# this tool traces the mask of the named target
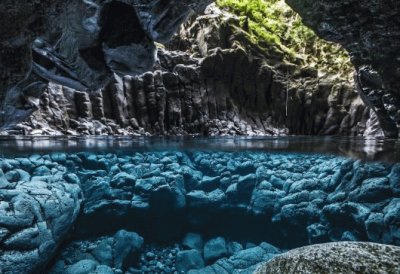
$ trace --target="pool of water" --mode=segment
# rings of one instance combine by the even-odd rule
[[[252,273],[258,265],[289,249],[316,243],[343,241],[369,241],[400,246],[400,146],[398,140],[370,139],[290,137],[270,138],[154,138],[101,137],[95,138],[3,137],[0,141],[0,242],[0,272],[11,273],[43,272],[48,273]]]

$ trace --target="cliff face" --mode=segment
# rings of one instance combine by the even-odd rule
[[[100,0],[48,1],[44,0],[28,1],[20,1],[4,0],[0,6],[0,23],[2,27],[0,33],[0,62],[1,66],[0,87],[0,100],[4,103],[0,122],[6,125],[25,120],[39,105],[38,99],[44,90],[42,83],[48,81],[56,82],[78,90],[94,90],[104,87],[114,75],[136,75],[151,69],[154,62],[155,49],[154,41],[163,42],[167,41],[191,12],[202,10],[210,1],[198,1],[126,0],[120,1]]]
[[[285,61],[283,55],[277,53],[278,45],[268,43],[268,51],[260,48],[249,41],[248,34],[240,26],[240,19],[230,13],[222,11],[215,7],[210,7],[204,15],[192,20],[183,26],[178,34],[163,48],[159,48],[157,62],[153,70],[138,76],[115,77],[115,81],[102,90],[83,92],[53,84],[46,88],[38,103],[38,110],[22,123],[18,124],[10,133],[21,134],[158,134],[245,135],[270,135],[287,134],[320,135],[338,134],[347,135],[361,135],[380,134],[380,129],[374,113],[362,103],[351,81],[334,73],[321,73],[311,65],[303,65],[299,59],[296,64]]]
[[[0,32],[0,94],[1,106],[0,123],[9,133],[28,134],[199,134],[211,135],[232,134],[262,135],[275,134],[306,134],[381,135],[381,126],[386,136],[397,136],[397,125],[400,118],[398,75],[398,7],[395,3],[338,1],[327,3],[323,1],[287,1],[304,19],[305,23],[325,39],[341,44],[347,49],[357,70],[356,90],[351,82],[330,72],[321,74],[311,63],[285,60],[285,46],[275,42],[276,36],[267,36],[267,43],[254,47],[248,22],[225,13],[210,13],[186,25],[177,38],[159,53],[158,65],[152,68],[156,50],[154,41],[166,43],[192,11],[202,11],[211,1],[190,1],[132,0],[110,1],[78,0],[66,2],[28,1],[21,3],[7,0],[0,5],[0,22],[3,27]],[[48,82],[62,84],[57,86]]]
[[[339,0],[335,1],[321,0],[285,0],[289,5],[302,16],[306,25],[315,30],[318,35],[325,39],[336,42],[344,46],[349,53],[357,71],[357,81],[365,102],[371,105],[376,112],[386,136],[398,137],[398,130],[400,123],[400,33],[400,6],[397,1],[367,0]]]

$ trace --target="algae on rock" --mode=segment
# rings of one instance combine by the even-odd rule
[[[224,9],[240,17],[240,26],[247,34],[248,41],[254,46],[258,47],[269,56],[279,56],[284,61],[295,63],[301,65],[312,66],[326,73],[331,73],[338,74],[343,77],[351,77],[354,70],[347,53],[340,45],[322,40],[316,36],[314,32],[303,24],[300,16],[287,5],[284,0],[217,0],[217,5],[222,9]]]

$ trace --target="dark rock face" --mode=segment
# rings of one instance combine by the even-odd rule
[[[317,274],[324,273],[347,273],[351,274],[360,273],[388,273],[393,274],[398,273],[400,266],[400,248],[395,246],[384,245],[373,243],[351,242],[341,242],[337,243],[331,243],[307,246],[293,250],[277,256],[267,263],[257,269],[254,273],[259,274],[264,274],[275,273],[280,274],[289,273],[295,269],[299,273],[313,273]]]
[[[151,68],[154,62],[155,48],[153,41],[164,42],[168,40],[192,10],[200,11],[209,1],[162,1],[158,0],[150,1],[133,0],[129,1],[115,1],[77,0],[65,2],[43,1],[30,1],[22,3],[6,0],[0,7],[0,13],[2,28],[0,35],[1,42],[0,51],[1,70],[0,89],[0,99],[4,104],[1,117],[1,123],[6,125],[23,120],[37,108],[39,98],[43,90],[42,81],[52,81],[82,91],[99,89],[105,86],[114,74],[121,76],[143,73]],[[9,115],[13,116],[10,122]]]
[[[320,36],[325,39],[339,43],[347,49],[357,70],[357,80],[359,88],[365,102],[373,107],[377,114],[386,136],[394,137],[398,135],[398,130],[400,123],[400,83],[399,79],[400,75],[400,8],[398,3],[389,1],[371,1],[363,0],[339,1],[285,0],[289,5],[303,17],[305,24],[312,28]]]
[[[209,135],[281,135],[286,134],[309,135],[382,135],[378,119],[373,111],[364,105],[350,82],[332,75],[318,76],[316,70],[269,60],[237,45],[241,34],[234,33],[239,19],[217,9],[209,7],[205,15],[186,25],[179,35],[167,47],[171,50],[159,49],[157,65],[153,71],[137,76],[127,76],[122,79],[117,79],[101,91],[81,92],[66,87],[50,84],[44,92],[38,104],[39,110],[33,113],[29,119],[17,125],[11,133],[32,135],[41,134],[84,134],[97,135],[104,134],[161,135],[165,134],[178,135],[190,134]]]

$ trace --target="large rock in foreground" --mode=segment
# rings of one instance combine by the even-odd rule
[[[276,274],[283,273],[311,273],[315,274],[322,273],[381,273],[400,273],[400,247],[373,243],[355,242],[339,242],[332,243],[313,245],[299,248],[288,252],[276,257],[259,268],[255,274],[263,274],[272,273]]]
[[[80,211],[80,206],[83,198],[79,182],[70,179],[75,176],[66,173],[65,168],[53,161],[48,156],[43,158],[34,156],[30,158],[0,159],[0,273],[30,273],[42,270],[51,258],[73,224]]]

